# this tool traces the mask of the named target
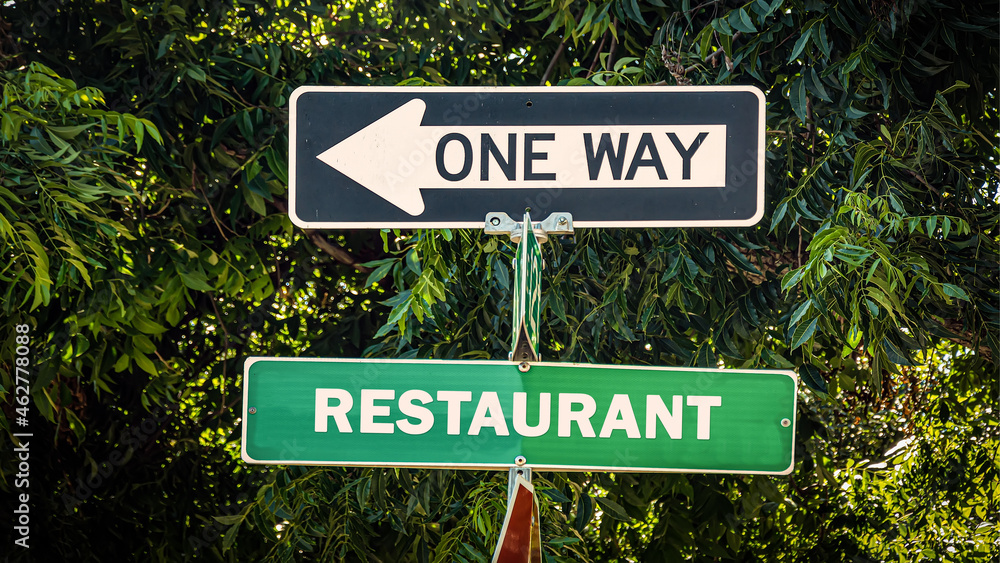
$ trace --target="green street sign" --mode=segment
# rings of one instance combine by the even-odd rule
[[[543,265],[540,245],[535,235],[529,214],[525,212],[525,218],[522,230],[522,237],[518,245],[514,261],[514,286],[512,359],[518,361],[536,361],[538,357],[538,349],[541,302],[541,273]]]
[[[535,470],[577,471],[588,470],[615,471],[788,474],[793,467],[797,377],[793,372],[535,363],[524,374],[512,362],[482,361],[295,359],[257,357],[245,360],[242,456],[247,463],[396,467],[439,467],[461,469],[508,469],[519,455]]]

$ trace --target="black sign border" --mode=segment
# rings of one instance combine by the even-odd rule
[[[483,228],[486,212],[505,211],[517,219],[524,207],[532,207],[535,219],[543,219],[549,212],[573,212],[575,227],[743,227],[756,225],[764,214],[765,124],[765,101],[763,92],[752,86],[640,87],[402,87],[301,86],[291,94],[289,114],[289,215],[294,225],[304,228]],[[504,203],[482,206],[483,192],[496,191],[488,188],[421,190],[430,211],[450,204],[453,213],[462,214],[474,202],[484,208],[482,220],[412,217],[313,157],[413,98],[422,98],[429,104],[422,125],[551,125],[581,124],[578,114],[594,104],[611,108],[620,104],[623,113],[631,114],[630,124],[727,124],[730,131],[727,143],[727,187],[711,188],[586,188],[574,193],[574,200],[591,199],[591,207],[605,211],[618,208],[610,198],[625,199],[640,213],[667,206],[655,204],[665,190],[698,192],[706,196],[687,205],[685,215],[694,216],[715,213],[728,196],[741,199],[736,205],[743,216],[661,220],[647,218],[595,220],[574,212],[564,196],[566,188],[502,188]],[[369,105],[371,110],[340,113],[336,127],[311,119],[312,113],[333,111],[324,106],[303,109],[302,97],[315,93],[325,94],[322,98]],[[361,200],[363,212],[370,216],[359,220],[312,220],[301,215],[299,207],[306,200],[319,200],[326,209],[357,209]],[[734,107],[723,107],[731,98],[719,94],[751,93],[757,100],[756,115],[736,116],[741,125],[732,127]],[[666,118],[642,108],[652,108],[650,100],[670,106],[683,99],[690,110],[682,113],[670,107]],[[755,148],[734,147],[734,137],[747,138],[747,128],[756,129]],[[300,189],[301,173],[324,176]],[[739,189],[755,180],[754,190]],[[673,202],[669,214],[678,215]],[[299,138],[303,129],[310,138]],[[481,100],[490,100],[490,105],[481,105]]]

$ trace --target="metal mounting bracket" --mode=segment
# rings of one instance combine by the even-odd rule
[[[516,480],[518,476],[522,477],[529,483],[531,483],[532,477],[532,472],[531,468],[523,466],[514,466],[509,469],[508,494],[508,499],[511,499],[516,485]]]
[[[544,220],[540,222],[532,222],[533,230],[539,243],[545,243],[548,239],[548,235],[565,235],[574,233],[572,214],[565,212],[557,212],[551,214]],[[486,217],[484,232],[491,235],[509,235],[512,242],[517,243],[522,239],[523,222],[512,220],[506,212],[489,212]]]

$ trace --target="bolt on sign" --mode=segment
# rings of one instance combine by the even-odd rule
[[[772,370],[734,370],[542,363],[534,363],[523,374],[513,362],[487,361],[379,360],[250,358],[245,362],[242,458],[249,463],[395,467],[442,467],[460,469],[507,469],[522,455],[533,470],[577,470],[786,474],[792,471],[797,378],[793,372]]]
[[[528,206],[538,218],[556,212],[571,212],[577,227],[749,226],[758,222],[764,211],[764,95],[758,88],[742,86],[592,88],[588,87],[305,87],[294,90],[290,103],[289,160],[289,214],[294,224],[306,228],[480,228],[488,212],[504,212],[517,217]]]

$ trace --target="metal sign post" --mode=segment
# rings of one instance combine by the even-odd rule
[[[553,213],[544,221],[532,222],[529,209],[525,210],[523,222],[517,223],[504,212],[494,212],[487,215],[484,233],[495,235],[509,235],[512,241],[518,244],[514,261],[513,332],[510,360],[518,362],[535,362],[541,360],[538,350],[541,304],[541,273],[544,268],[540,244],[548,240],[549,235],[573,234],[573,216],[566,212]]]
[[[538,501],[531,483],[531,470],[790,474],[794,464],[797,376],[788,371],[542,363],[539,356],[542,260],[541,246],[551,234],[572,234],[575,217],[580,227],[743,227],[755,225],[764,214],[765,96],[750,86],[589,88],[477,87],[428,88],[310,86],[293,91],[289,111],[289,218],[302,228],[476,228],[486,213],[485,233],[509,235],[516,244],[510,362],[248,358],[244,369],[242,457],[247,463],[510,470],[509,503],[493,563],[542,563]],[[528,209],[520,222],[507,215],[529,204],[544,221],[532,222]]]
[[[538,352],[541,302],[541,274],[543,267],[540,244],[535,235],[529,213],[525,212],[522,230],[523,235],[518,245],[514,261],[513,330],[512,349],[512,360],[534,362],[540,359]]]
[[[541,222],[536,232],[530,216],[530,209],[526,209],[519,230],[505,213],[492,213],[487,216],[486,231],[497,231],[508,226],[511,239],[518,244],[514,261],[513,326],[512,346],[509,359],[520,362],[519,370],[526,373],[530,367],[529,363],[541,360],[538,352],[541,303],[541,274],[544,267],[540,244],[549,237]],[[501,532],[492,563],[541,563],[540,519],[537,499],[531,484],[531,468],[524,467],[526,457],[519,455],[509,473],[508,504]],[[571,217],[568,213],[549,216],[557,221],[552,231],[572,232]]]

